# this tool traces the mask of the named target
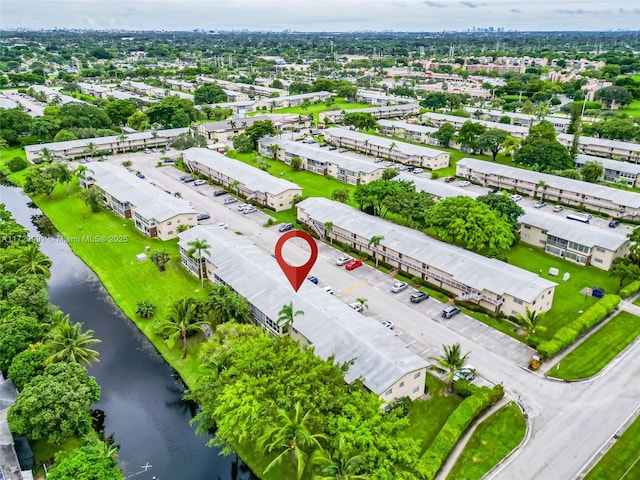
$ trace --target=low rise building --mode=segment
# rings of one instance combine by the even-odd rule
[[[382,135],[389,136],[396,136],[404,138],[411,141],[427,144],[439,145],[439,141],[433,136],[438,130],[438,128],[414,124],[402,121],[388,120],[378,120],[378,130]]]
[[[640,164],[587,155],[579,154],[574,161],[576,169],[581,170],[585,163],[592,162],[600,164],[603,168],[603,173],[600,179],[608,182],[617,183],[623,183],[630,187],[640,188]]]
[[[557,256],[584,266],[591,265],[603,270],[609,270],[613,265],[614,259],[625,256],[629,251],[631,241],[624,235],[586,224],[572,221],[560,216],[538,212],[528,211],[518,219],[521,225],[520,238],[524,242],[544,249],[546,253]]]
[[[192,227],[197,225],[197,213],[190,202],[177,198],[141,179],[123,167],[101,162],[92,164],[85,177],[80,183],[82,188],[97,188],[102,192],[104,206],[123,217],[132,219],[137,229],[149,237],[157,237],[163,240],[169,240],[178,236],[180,226]]]
[[[349,184],[356,185],[369,183],[375,180],[381,179],[386,167],[379,163],[375,163],[368,159],[342,155],[314,146],[294,141],[271,138],[264,138],[258,143],[259,152],[262,156],[279,160],[290,165],[293,158],[298,157],[302,162],[302,169],[322,175],[327,175]]]
[[[345,114],[353,113],[366,113],[372,115],[375,119],[414,116],[418,114],[421,107],[416,103],[406,103],[408,104],[403,104],[366,108],[343,110],[327,111],[319,113],[319,123],[325,123],[334,124],[343,122]]]
[[[508,112],[496,110],[481,110],[478,116],[476,115],[479,109],[471,107],[465,107],[464,110],[471,114],[476,116],[480,119],[497,122],[504,117],[509,117],[512,125],[528,127],[538,124],[541,120],[534,115],[512,112]],[[555,129],[558,133],[562,133],[566,132],[570,124],[570,119],[550,116],[547,116],[543,119],[553,124]]]
[[[99,98],[107,98],[110,96],[113,89],[111,86],[106,86],[85,82],[78,82],[77,85],[81,93],[93,96]]]
[[[140,132],[115,136],[101,137],[25,146],[25,153],[28,160],[32,162],[42,156],[45,149],[52,157],[70,160],[94,155],[123,153],[127,151],[166,146],[170,144],[180,135],[188,132],[189,128],[179,128],[174,129]]]
[[[283,96],[264,99],[263,102],[268,108],[276,109],[300,106],[306,104],[314,104],[327,101],[332,96],[331,92],[323,91],[319,91],[317,92],[313,92],[289,96]]]
[[[540,313],[547,311],[551,308],[556,284],[515,266],[462,249],[431,238],[418,231],[392,223],[378,217],[374,217],[347,205],[322,198],[308,198],[297,204],[297,219],[321,235],[327,235],[324,225],[328,222],[332,222],[331,237],[360,251],[376,256],[382,261],[411,275],[416,276],[452,293],[460,300],[476,303],[496,315],[500,313],[510,316],[525,315],[527,309]],[[370,242],[375,235],[383,238],[377,247]]]
[[[526,195],[537,196],[567,205],[605,214],[615,218],[628,219],[636,221],[640,220],[640,194],[632,192],[553,175],[511,167],[504,165],[469,158],[465,158],[458,161],[456,165],[456,174],[460,176],[484,185],[510,189]]]
[[[447,198],[463,196],[466,196],[474,199],[482,195],[472,190],[459,187],[452,183],[445,183],[441,181],[435,181],[420,175],[416,175],[402,172],[391,180],[400,181],[407,181],[413,183],[417,191],[425,192],[431,195],[438,201]]]
[[[248,239],[220,228],[200,226],[180,234],[179,248],[183,265],[194,274],[198,275],[198,259],[190,258],[186,253],[189,248],[189,242],[199,239],[206,240],[211,247],[202,257],[207,278],[212,282],[225,284],[250,302],[253,322],[273,335],[284,335],[285,329],[277,320],[282,306],[291,303],[305,314],[296,317],[290,328],[290,334],[304,346],[312,346],[316,355],[323,359],[331,358],[339,365],[351,362],[345,374],[345,381],[351,383],[361,378],[366,388],[375,393],[387,403],[403,396],[415,399],[424,394],[424,390],[427,362],[411,351],[386,328],[375,320],[358,313],[337,298],[310,282],[305,282],[297,293],[292,289],[277,263],[271,256]]]
[[[277,211],[287,210],[293,207],[294,199],[302,194],[302,188],[291,182],[275,177],[264,171],[228,157],[220,153],[201,148],[190,148],[183,152],[184,164],[192,171],[197,172],[213,180],[217,183],[239,193],[249,200]]]
[[[272,95],[283,96],[287,96],[289,93],[285,90],[259,85],[255,85],[243,83],[237,83],[203,76],[196,79],[197,83],[202,84],[211,83],[216,84],[226,90],[241,92],[248,94],[251,97],[271,97]]]
[[[424,167],[433,170],[444,168],[449,166],[450,153],[441,151],[404,142],[396,141],[390,139],[362,133],[351,130],[338,128],[329,128],[324,131],[325,140],[337,146],[350,148],[366,154],[387,158],[405,164]]]
[[[276,130],[280,131],[289,128],[297,129],[310,127],[310,120],[308,117],[295,114],[271,114],[269,115],[262,115],[239,117],[233,117],[226,120],[211,122],[204,122],[193,126],[194,131],[203,136],[208,140],[215,141],[231,140],[236,135],[243,133],[247,127],[251,126],[257,121],[263,121],[268,120],[272,122]]]
[[[383,106],[407,103],[414,103],[416,102],[415,98],[399,97],[400,96],[387,95],[381,92],[360,90],[357,93],[355,98],[356,102],[370,104],[374,106]]]
[[[640,143],[627,142],[602,138],[580,136],[578,140],[578,149],[579,153],[601,157],[636,163],[640,163]],[[573,135],[569,134],[559,134],[557,137],[558,142],[569,149],[573,142]]]

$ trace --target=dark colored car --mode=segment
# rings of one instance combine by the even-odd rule
[[[293,224],[291,223],[286,223],[281,225],[278,227],[279,232],[286,232],[293,229]]]
[[[208,213],[202,213],[197,215],[197,219],[198,221],[205,220],[210,218],[210,214]]]
[[[427,292],[419,291],[414,293],[410,296],[410,301],[413,303],[420,303],[420,302],[429,298],[429,294]]]
[[[310,276],[306,279],[313,283],[317,285],[319,281],[317,277],[313,276]]]
[[[450,183],[455,181],[455,177],[445,177],[444,182],[446,183]]]
[[[363,262],[360,260],[354,259],[345,264],[345,268],[348,270],[353,270],[361,266]]]
[[[620,225],[620,221],[618,220],[611,220],[608,225],[611,228],[615,228]]]
[[[227,194],[226,190],[218,189],[213,192],[213,196],[221,196]]]

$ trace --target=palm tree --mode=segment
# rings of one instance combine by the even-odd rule
[[[232,189],[234,189],[236,193],[236,195],[239,195],[239,188],[240,182],[237,180],[233,180],[230,185]]]
[[[278,410],[279,425],[268,428],[258,442],[261,449],[266,453],[277,450],[282,452],[264,469],[264,474],[283,461],[286,456],[291,456],[296,468],[297,478],[301,479],[304,473],[309,454],[315,449],[320,447],[319,440],[326,438],[323,434],[312,434],[310,428],[312,421],[310,410],[303,414],[301,404],[297,402],[292,416],[282,409]]]
[[[238,323],[245,323],[251,318],[251,308],[249,303],[245,298],[238,295],[229,287],[222,284],[217,283],[212,286],[208,293],[207,302],[207,306],[210,310],[218,323],[225,323],[230,321],[234,321]]]
[[[389,158],[392,158],[392,154],[393,150],[397,148],[397,144],[396,143],[392,141],[390,145],[389,146]]]
[[[544,199],[544,191],[547,185],[547,184],[545,181],[541,180],[537,183],[536,188],[536,193],[538,189],[539,188],[543,189],[540,192],[541,196],[540,197],[540,201],[543,201]],[[535,199],[535,194],[534,197]]]
[[[277,160],[277,154],[279,149],[279,145],[277,143],[273,143],[268,147],[272,154],[272,158],[275,160]]]
[[[304,314],[304,312],[300,310],[294,310],[293,303],[289,301],[289,304],[285,304],[279,312],[277,322],[276,322],[278,326],[282,326],[284,331],[288,331],[288,326],[292,325],[295,317]]]
[[[73,173],[77,176],[79,180],[87,178],[86,177],[88,172],[89,173],[94,173],[93,171],[89,169],[84,165],[79,165],[74,171]]]
[[[84,151],[88,156],[92,157],[96,154],[97,150],[97,148],[96,146],[93,142],[89,142],[85,148]],[[86,160],[86,155],[85,158]]]
[[[171,306],[169,313],[164,321],[157,328],[158,333],[168,336],[167,341],[170,348],[173,348],[178,338],[181,338],[183,343],[183,354],[182,359],[185,359],[187,355],[187,337],[198,331],[202,331],[207,322],[197,319],[197,304],[188,298],[183,298]]]
[[[363,461],[363,457],[348,450],[344,437],[340,436],[337,449],[332,454],[323,449],[316,450],[312,457],[312,463],[321,467],[320,474],[315,476],[313,480],[366,480],[370,478],[369,474],[357,474]]]
[[[328,221],[330,222],[325,222],[324,227],[325,233],[325,237],[329,237],[331,246],[332,244],[332,238],[333,226],[334,226],[333,222],[332,222]]]
[[[15,261],[20,266],[15,273],[22,274],[28,274],[43,275],[45,279],[50,279],[50,268],[52,265],[52,261],[44,254],[40,251],[38,243],[30,243],[25,249],[20,252]]]
[[[367,246],[370,247],[373,245],[375,246],[375,250],[373,250],[374,254],[374,257],[376,261],[376,267],[378,267],[378,259],[377,252],[381,241],[384,240],[384,236],[376,235],[378,236],[373,236],[370,240]]]
[[[186,251],[188,258],[194,258],[194,255],[197,251],[198,272],[201,283],[202,288],[204,288],[204,268],[205,260],[202,255],[204,253],[208,255],[210,254],[209,248],[211,248],[207,241],[199,239],[195,239],[195,240],[187,244],[190,248]]]
[[[35,163],[48,163],[52,161],[53,159],[53,154],[49,149],[45,147],[46,148],[42,148],[38,157],[38,162]]]
[[[522,327],[526,330],[528,334],[532,333],[535,327],[535,323],[539,320],[540,313],[535,311],[536,310],[531,310],[527,307],[525,307],[525,315],[518,313],[516,316],[516,318]]]
[[[122,153],[124,153],[125,152],[124,143],[127,139],[127,137],[126,135],[121,133],[117,137],[118,143],[121,143],[122,145]]]
[[[88,366],[93,362],[98,360],[99,352],[90,348],[93,345],[102,341],[94,337],[94,331],[90,329],[82,332],[83,323],[79,322],[75,323],[71,323],[67,315],[63,320],[50,331],[45,342],[45,344],[54,352],[45,360],[45,364],[61,362],[76,363],[81,363]]]
[[[358,298],[357,297],[356,302],[362,306],[362,311],[364,311],[368,309],[368,300],[365,298]]]
[[[431,366],[430,369],[446,376],[450,391],[453,389],[453,380],[455,372],[463,367],[465,364],[469,354],[461,355],[460,344],[457,343],[450,346],[443,345],[444,354],[440,357],[429,357],[437,363]]]

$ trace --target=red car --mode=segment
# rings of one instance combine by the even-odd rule
[[[348,270],[353,270],[361,266],[364,263],[360,260],[354,259],[345,264],[345,268]]]

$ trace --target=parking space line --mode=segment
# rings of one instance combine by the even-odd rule
[[[361,282],[359,283],[354,285],[343,289],[342,290],[343,293],[348,293],[356,289],[366,285],[366,283],[365,282]]]

